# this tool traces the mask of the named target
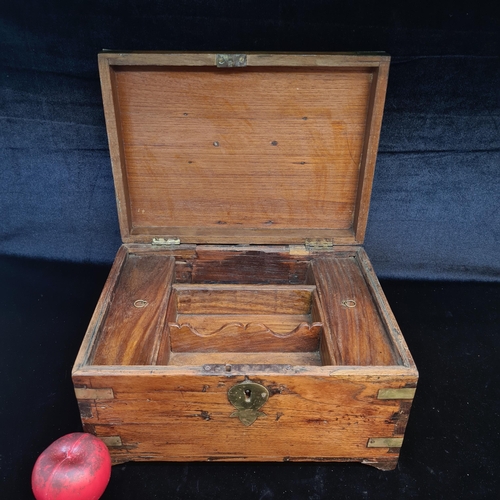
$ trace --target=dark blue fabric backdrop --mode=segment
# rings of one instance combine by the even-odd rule
[[[379,275],[386,277],[500,280],[500,15],[493,2],[467,4],[449,1],[392,2],[280,1],[221,1],[163,2],[149,0],[95,1],[19,1],[0,4],[0,253],[78,261],[111,262],[120,243],[112,180],[95,55],[103,48],[146,50],[336,51],[383,50],[393,55],[372,203],[365,246]]]

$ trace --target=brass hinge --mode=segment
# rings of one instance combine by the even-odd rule
[[[333,249],[334,244],[332,239],[306,239],[304,245],[290,245],[289,250],[291,255],[307,255],[315,251]]]
[[[313,250],[332,248],[333,246],[333,240],[331,239],[307,239],[306,238],[305,243],[306,248],[311,248],[309,249]]]
[[[216,66],[220,68],[246,67],[247,63],[247,54],[216,54]]]
[[[152,243],[153,245],[166,246],[180,245],[180,239],[176,237],[171,237],[166,239],[162,238],[153,238]]]

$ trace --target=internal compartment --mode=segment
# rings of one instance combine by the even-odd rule
[[[364,253],[360,250],[327,252],[312,256],[293,255],[289,252],[249,249],[185,248],[177,252],[138,250],[132,252],[123,247],[112,270],[107,293],[101,301],[87,363],[93,365],[137,365],[200,366],[216,364],[230,365],[355,366],[391,366],[404,364],[404,357],[392,333],[397,327]]]
[[[323,325],[317,305],[316,287],[312,285],[219,285],[173,284],[167,315],[166,338],[160,348],[158,364],[186,365],[212,363],[239,364],[252,362],[258,364],[276,364],[321,365],[320,340],[323,333]]]

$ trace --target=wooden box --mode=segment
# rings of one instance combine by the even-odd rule
[[[130,460],[213,461],[355,461],[386,470],[396,466],[418,377],[417,370],[362,245],[364,238],[388,76],[389,56],[379,55],[215,54],[158,53],[104,53],[98,57],[123,246],[121,245],[74,366],[73,379],[84,428],[106,441],[115,464]]]

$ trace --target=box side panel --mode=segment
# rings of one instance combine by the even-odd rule
[[[114,67],[109,64],[109,58],[105,57],[99,56],[99,70],[106,126],[115,188],[118,216],[122,241],[127,241],[132,228],[131,223],[132,218],[124,151],[123,145],[119,107],[115,90],[116,82]]]
[[[240,376],[182,374],[172,375],[74,376],[84,428],[105,440],[116,463],[132,460],[168,460],[181,461],[214,460],[282,461],[295,460],[359,461],[383,468],[392,468],[396,464],[412,399],[379,399],[379,390],[391,388],[396,389],[415,387],[416,377],[409,372],[407,376],[378,376],[336,375],[327,376],[301,375],[296,370],[294,375],[266,374],[251,376],[250,380],[266,387],[270,395],[269,400],[259,409],[263,414],[247,427],[234,415],[235,409],[227,398],[228,390],[247,378]],[[399,394],[385,391],[392,397],[413,397],[407,391]]]
[[[379,312],[380,318],[385,327],[387,333],[402,360],[404,365],[412,369],[418,377],[417,369],[412,356],[401,331],[383,291],[383,290],[372,266],[367,254],[363,248],[359,248],[356,257],[360,270],[364,277],[369,291]]]
[[[357,242],[363,243],[367,224],[370,201],[380,134],[388,79],[389,65],[389,60],[381,61],[380,66],[374,71],[368,110],[367,123],[361,159],[359,179],[354,217],[354,224],[355,238]]]
[[[118,251],[115,259],[93,315],[90,322],[83,340],[73,367],[73,372],[86,365],[93,354],[100,326],[107,316],[111,301],[115,293],[121,272],[128,256],[128,250],[126,246],[122,245]]]

